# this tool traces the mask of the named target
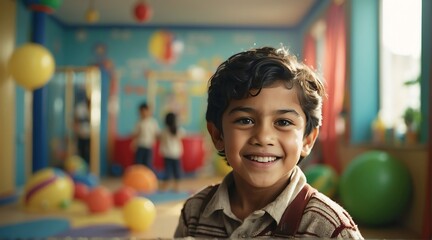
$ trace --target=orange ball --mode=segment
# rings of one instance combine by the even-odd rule
[[[139,192],[146,193],[151,193],[155,192],[158,188],[158,181],[156,176],[154,172],[150,169],[145,166],[141,165],[132,165],[127,168],[124,174],[123,179],[123,184],[134,189]]]
[[[106,211],[112,208],[113,205],[112,196],[111,192],[105,187],[101,186],[100,186],[93,188],[87,196],[86,200],[87,206],[90,212],[93,213],[101,213]]]
[[[114,205],[117,207],[122,207],[126,203],[132,198],[136,196],[136,192],[135,189],[132,188],[127,186],[124,186],[115,191],[113,195]]]

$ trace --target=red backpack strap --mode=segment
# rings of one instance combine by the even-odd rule
[[[289,204],[281,218],[279,224],[273,234],[273,236],[294,236],[298,230],[303,214],[304,210],[309,201],[312,196],[317,190],[312,187],[306,183],[306,184],[292,202],[293,203]]]
[[[316,190],[308,184],[306,184],[297,195],[292,202],[288,205],[283,214],[280,220],[279,225],[275,226],[277,224],[271,224],[258,235],[264,235],[269,232],[272,232],[272,237],[289,237],[295,235],[299,227],[303,214],[305,208],[309,201],[311,197],[316,191]]]

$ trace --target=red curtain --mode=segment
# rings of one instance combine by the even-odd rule
[[[328,97],[324,100],[323,107],[323,124],[321,128],[320,135],[323,163],[334,167],[337,172],[341,172],[338,151],[336,124],[339,115],[342,111],[346,76],[346,33],[345,10],[344,3],[338,4],[332,2],[329,8],[325,19],[326,23],[324,58],[323,64],[324,68],[324,75]]]
[[[316,69],[316,42],[315,38],[310,34],[312,33],[308,33],[305,37],[303,52],[304,61],[306,64],[314,69]]]

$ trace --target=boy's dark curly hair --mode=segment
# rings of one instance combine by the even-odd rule
[[[208,96],[208,102],[206,114],[206,121],[214,124],[222,133],[222,116],[228,105],[232,99],[240,99],[257,96],[262,88],[265,88],[278,81],[283,81],[288,89],[295,88],[297,92],[302,109],[306,116],[306,127],[304,136],[310,134],[313,129],[321,126],[322,118],[322,101],[325,94],[324,84],[313,70],[305,64],[300,62],[284,48],[277,49],[270,47],[262,47],[253,49],[235,54],[229,58],[219,66],[213,76],[209,79]],[[218,155],[225,156],[222,150]],[[253,94],[251,90],[259,90]],[[277,101],[276,95],[274,100]]]

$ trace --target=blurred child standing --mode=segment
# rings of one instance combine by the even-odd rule
[[[88,164],[90,164],[90,134],[91,130],[90,119],[90,110],[91,102],[89,98],[85,99],[85,100],[78,103],[75,108],[74,117],[74,130],[76,134],[77,144],[78,155]]]
[[[163,157],[164,161],[165,169],[165,173],[164,180],[162,184],[162,189],[166,190],[168,186],[170,180],[174,178],[174,185],[173,187],[174,191],[178,191],[178,183],[180,178],[181,172],[181,162],[180,160],[183,153],[183,146],[182,139],[186,132],[181,128],[178,127],[177,120],[177,114],[170,112],[166,114],[165,121],[165,126],[160,136],[160,152]]]
[[[158,123],[152,114],[150,106],[144,101],[139,107],[139,111],[140,119],[136,125],[134,133],[134,146],[136,147],[135,158],[135,164],[142,164],[148,167],[153,170],[152,164],[153,152],[153,147],[158,137],[160,130]]]

